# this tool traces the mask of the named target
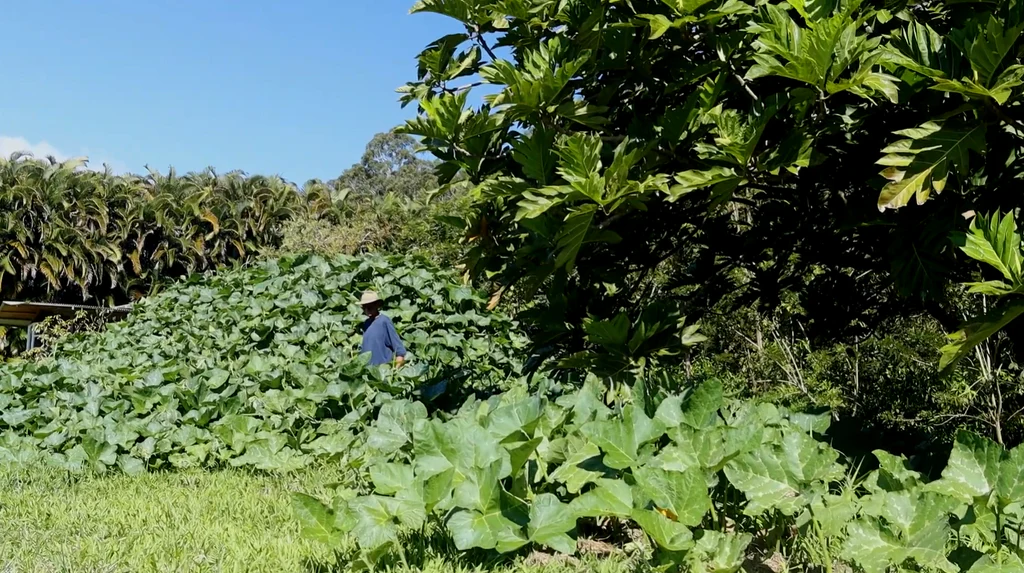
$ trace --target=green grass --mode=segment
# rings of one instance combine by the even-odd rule
[[[218,572],[331,573],[351,570],[349,563],[324,546],[302,539],[292,513],[289,493],[296,490],[322,496],[326,484],[342,480],[341,472],[329,467],[276,476],[239,471],[157,473],[134,477],[121,475],[80,477],[50,470],[0,470],[0,573],[41,572]],[[593,560],[578,566],[551,564],[545,566],[527,565],[521,560],[509,562],[475,561],[450,555],[423,540],[418,563],[410,563],[410,569],[436,573],[482,570],[537,572],[575,571],[579,568],[606,573],[624,573],[629,569],[623,560]]]
[[[147,474],[139,477],[115,476],[70,477],[65,473],[43,470],[0,472],[0,571],[302,571],[308,562],[330,562],[331,551],[300,538],[292,516],[288,491],[313,490],[339,477],[326,469],[277,477],[236,471]]]

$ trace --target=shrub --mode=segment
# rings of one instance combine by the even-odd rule
[[[594,383],[552,401],[538,394],[511,393],[482,402],[470,401],[451,419],[429,418],[423,406],[409,401],[381,411],[370,437],[376,447],[368,459],[370,482],[363,492],[341,488],[330,506],[298,493],[294,501],[307,535],[336,546],[348,534],[361,548],[358,559],[371,566],[393,555],[403,556],[405,539],[437,526],[459,550],[491,550],[506,554],[531,546],[573,555],[587,532],[615,541],[612,524],[620,524],[646,538],[655,564],[669,571],[736,573],[750,555],[779,553],[792,563],[817,565],[803,570],[833,571],[836,563],[855,564],[868,573],[901,570],[994,572],[1021,570],[1024,481],[1024,446],[1011,451],[969,432],[958,433],[948,464],[938,479],[928,480],[905,459],[880,450],[873,453],[877,468],[860,476],[852,463],[822,439],[829,430],[830,416],[799,413],[765,403],[729,399],[718,382],[711,382],[651,403],[640,394],[606,407],[602,388]]]
[[[347,197],[339,215],[328,219],[316,213],[290,220],[283,228],[283,238],[280,247],[272,250],[271,255],[289,255],[313,253],[329,256],[341,254],[351,255],[371,252],[402,255],[418,255],[430,259],[443,268],[454,268],[463,252],[460,237],[461,228],[449,224],[444,221],[458,211],[468,200],[463,196],[453,196],[430,202],[391,194],[381,197]]]

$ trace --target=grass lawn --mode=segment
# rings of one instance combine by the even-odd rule
[[[59,572],[231,571],[329,573],[351,569],[327,548],[301,538],[292,513],[289,491],[302,491],[316,495],[323,493],[323,486],[342,478],[336,470],[322,468],[275,476],[238,471],[158,473],[132,477],[122,475],[78,477],[49,470],[0,470],[0,573]],[[626,573],[626,563],[615,560],[594,560],[578,565],[527,565],[523,561],[500,563],[474,563],[427,550],[427,556],[412,569],[441,573],[478,570],[527,571],[575,571],[581,569],[611,573]]]

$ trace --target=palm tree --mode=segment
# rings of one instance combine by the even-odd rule
[[[252,176],[236,171],[220,175],[211,168],[181,176],[172,168],[165,174],[150,169],[146,175],[115,175],[108,167],[102,171],[88,170],[84,159],[59,161],[52,157],[37,159],[24,153],[0,159],[0,296],[40,300],[97,300],[107,302],[124,302],[152,292],[163,281],[211,269],[237,261],[246,262],[266,247],[280,243],[283,223],[295,215],[331,210],[334,206],[330,190],[316,191],[312,198],[279,177]]]

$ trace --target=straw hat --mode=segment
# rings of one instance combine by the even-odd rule
[[[381,300],[377,293],[371,290],[366,290],[362,295],[360,299],[360,305],[366,305],[381,301]]]

